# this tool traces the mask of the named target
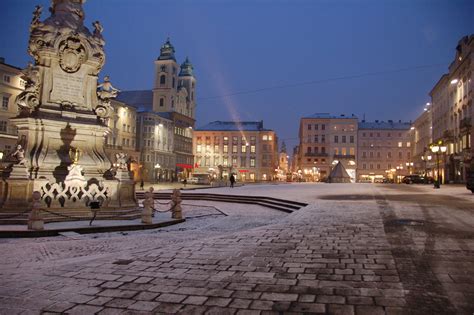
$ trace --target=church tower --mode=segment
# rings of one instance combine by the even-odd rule
[[[167,41],[160,47],[160,55],[155,62],[155,79],[153,89],[153,111],[158,112],[170,112],[175,111],[178,80],[178,65],[174,54],[175,50],[168,37]]]
[[[186,116],[190,117],[194,119],[195,117],[195,98],[196,80],[193,74],[193,66],[190,61],[188,57],[186,57],[186,60],[182,63],[180,67],[179,80],[179,87],[185,88],[187,92],[186,107]]]

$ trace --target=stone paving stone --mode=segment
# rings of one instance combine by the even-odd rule
[[[53,312],[61,313],[71,308],[77,304],[63,301],[61,301],[50,305],[43,308],[42,311]]]
[[[339,304],[344,304],[345,300],[345,297],[341,296],[331,295],[318,295],[316,299],[316,302],[319,303],[330,304],[328,303]]]
[[[111,289],[117,288],[123,284],[123,282],[111,281],[107,281],[100,285],[101,288],[113,288]]]
[[[327,314],[342,315],[354,315],[355,313],[354,306],[350,305],[330,304],[328,305],[327,306]]]
[[[123,314],[123,309],[114,308],[110,308],[106,307],[101,310],[101,311],[96,314],[101,315],[114,315]]]
[[[288,310],[291,312],[304,313],[324,313],[326,312],[326,308],[324,304],[313,303],[309,303],[293,302]]]
[[[108,297],[98,297],[92,300],[87,302],[87,304],[94,305],[102,306],[103,305],[108,302],[112,300],[114,298]]]
[[[151,301],[155,299],[159,294],[159,293],[152,292],[148,292],[144,291],[145,292],[140,292],[135,296],[133,298],[134,300]]]
[[[406,303],[405,299],[401,298],[393,298],[379,297],[375,297],[375,302],[377,305],[388,306],[405,306],[406,304]]]
[[[186,305],[179,311],[175,314],[181,314],[185,315],[192,314],[204,314],[207,309],[208,311],[208,307],[204,306],[190,305]]]
[[[137,294],[137,291],[126,290],[114,289],[107,289],[103,291],[98,293],[99,296],[113,297],[116,298],[131,298]]]
[[[204,296],[189,296],[181,303],[185,304],[200,305],[202,305],[207,301],[208,297]]]
[[[171,303],[161,302],[161,304],[160,302],[157,310],[155,310],[159,313],[163,313],[166,314],[175,313],[179,311],[179,310],[183,308],[183,306],[184,305]]]
[[[347,299],[347,303],[353,305],[374,305],[374,300],[370,297],[352,296],[348,296]]]
[[[265,301],[259,300],[255,300],[251,303],[250,308],[250,309],[263,310],[272,310],[272,307],[274,303],[273,301]]]
[[[269,293],[263,292],[261,298],[262,300],[279,301],[295,301],[298,299],[298,295],[297,294],[285,293],[274,293],[276,292]]]
[[[159,304],[158,302],[142,301],[138,301],[128,306],[128,309],[133,310],[142,311],[151,312],[158,308]]]
[[[243,310],[241,309],[237,311],[236,315],[260,315],[261,313],[261,311],[253,310]]]
[[[104,308],[100,306],[84,305],[78,305],[74,307],[68,310],[67,309],[67,314],[74,315],[86,315],[95,314],[102,310]]]
[[[120,298],[115,298],[105,304],[105,306],[109,307],[120,308],[126,308],[136,302],[136,300]]]
[[[172,303],[179,303],[183,301],[186,297],[186,295],[176,294],[166,293],[164,293],[160,295],[154,300],[161,302]]]
[[[228,306],[232,300],[231,298],[210,297],[209,297],[207,301],[206,300],[205,305],[213,306],[217,306],[224,307]]]
[[[241,309],[245,309],[249,307],[253,300],[247,299],[233,299],[229,306],[229,307]]]
[[[385,313],[384,308],[380,306],[355,306],[356,311],[356,315],[384,315]]]

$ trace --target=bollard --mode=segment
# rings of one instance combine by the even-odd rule
[[[172,218],[175,219],[183,219],[181,204],[181,194],[180,190],[176,189],[174,189],[173,192],[171,199],[172,203],[171,209],[172,213]]]
[[[143,203],[144,207],[142,214],[142,223],[147,224],[152,224],[152,217],[154,205],[153,192],[153,187],[150,187],[149,191],[145,193],[145,199]]]
[[[34,191],[32,195],[33,202],[32,205],[32,209],[28,217],[28,229],[31,230],[44,230],[44,221],[41,212],[41,193],[38,191]]]

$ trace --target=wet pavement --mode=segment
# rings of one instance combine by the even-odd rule
[[[87,235],[78,239],[63,237],[36,239],[14,239],[0,240],[0,314],[35,314],[42,313],[97,314],[204,313],[224,314],[321,313],[346,314],[473,314],[474,308],[474,195],[461,187],[444,186],[439,190],[419,185],[321,184],[303,184],[265,185],[213,189],[208,192],[271,196],[306,202],[310,205],[289,215],[257,206],[216,203],[203,203],[217,206],[225,215],[210,212],[175,226],[153,231]]]

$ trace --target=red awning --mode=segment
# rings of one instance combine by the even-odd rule
[[[176,167],[178,167],[190,169],[194,168],[192,167],[194,166],[190,164],[186,164],[178,163],[177,162]]]
[[[240,173],[244,173],[249,172],[249,170],[239,170]]]

